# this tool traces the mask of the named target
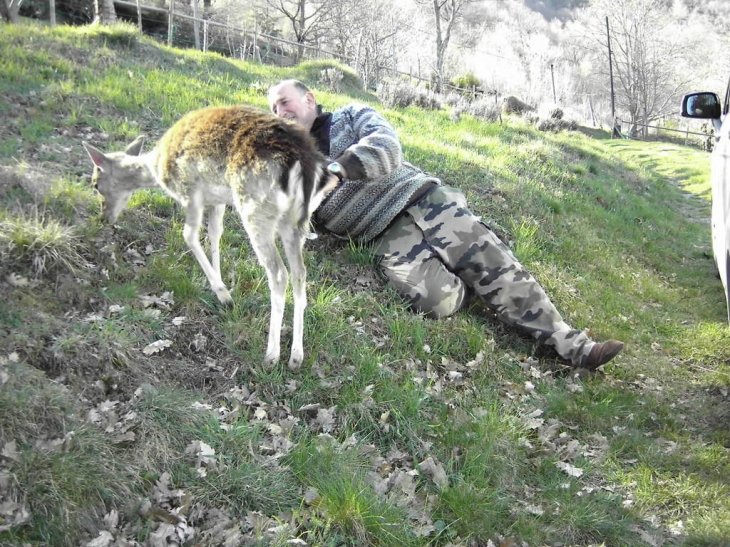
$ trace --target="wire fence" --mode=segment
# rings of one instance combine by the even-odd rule
[[[687,129],[676,129],[653,125],[639,123],[617,118],[613,134],[614,137],[629,139],[642,139],[642,135],[635,131],[636,126],[656,130],[658,135],[664,132],[675,133],[684,136],[684,145],[693,144],[708,151],[712,151],[715,138],[713,129],[711,128],[706,132],[694,132]],[[630,129],[624,133],[621,124],[626,124]],[[701,137],[700,139],[690,138],[690,135]]]
[[[305,60],[322,59],[333,59],[352,68],[362,80],[364,85],[375,88],[375,84],[387,76],[405,76],[432,87],[436,85],[430,74],[427,78],[420,73],[420,66],[416,73],[403,71],[391,66],[371,63],[365,68],[363,60],[356,57],[305,43],[301,43],[263,32],[255,25],[251,28],[241,27],[226,21],[215,20],[221,16],[208,14],[198,17],[195,0],[186,5],[179,4],[180,0],[170,0],[167,7],[147,5],[138,0],[114,0],[115,11],[118,19],[135,24],[141,32],[170,46],[216,52],[228,57],[286,67],[293,66]],[[454,92],[474,100],[497,95],[495,91],[485,90],[475,86],[469,88],[459,87],[444,81],[443,92]],[[56,9],[54,0],[50,0],[50,23],[55,24]],[[78,21],[78,16],[71,15],[70,19]]]

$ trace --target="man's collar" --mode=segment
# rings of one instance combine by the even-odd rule
[[[316,105],[317,111],[317,116],[314,121],[310,130],[310,133],[314,134],[321,130],[323,124],[328,123],[331,113],[324,113],[322,105]]]
[[[329,148],[330,144],[329,133],[332,114],[328,112],[324,112],[321,105],[317,105],[317,111],[318,115],[313,124],[310,130],[310,132],[315,139],[319,150],[326,155],[329,156]]]

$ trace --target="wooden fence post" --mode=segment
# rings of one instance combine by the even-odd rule
[[[200,29],[198,15],[198,4],[197,0],[192,0],[193,12],[194,37],[195,49],[199,51],[201,50],[200,41]]]
[[[174,4],[174,0],[170,0],[169,12],[168,21],[168,36],[167,45],[172,47],[173,37],[173,22]]]
[[[138,29],[141,33],[143,28],[142,23],[142,17],[140,0],[136,0],[137,21],[138,25]]]
[[[255,62],[262,63],[262,61],[259,49],[258,40],[258,22],[257,17],[254,21],[253,45],[252,57]]]

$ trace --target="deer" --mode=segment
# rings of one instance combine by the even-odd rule
[[[292,344],[288,367],[294,371],[302,365],[304,355],[303,334],[304,313],[306,306],[306,271],[302,249],[310,230],[311,214],[340,180],[325,169],[327,161],[307,131],[293,123],[250,105],[208,107],[189,112],[170,127],[150,152],[142,153],[145,138],[142,134],[129,144],[124,151],[105,153],[87,142],[81,141],[94,166],[91,182],[102,196],[102,221],[114,225],[135,190],[146,188],[160,188],[185,210],[184,240],[205,274],[212,290],[224,306],[232,306],[233,298],[222,280],[220,262],[220,241],[226,207],[230,206],[237,211],[255,254],[266,273],[270,295],[270,318],[267,347],[263,362],[269,368],[279,361],[286,290],[290,276],[294,303]],[[206,254],[200,241],[200,230],[206,210],[210,260]],[[280,239],[291,271],[289,275],[277,247],[277,234]]]

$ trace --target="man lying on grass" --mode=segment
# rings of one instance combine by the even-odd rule
[[[340,179],[340,183],[321,204],[314,215],[317,224],[338,236],[373,243],[380,269],[389,281],[418,311],[435,318],[446,317],[460,309],[471,290],[502,320],[554,348],[560,356],[573,366],[593,370],[613,359],[625,347],[621,341],[594,342],[585,333],[568,325],[533,276],[520,264],[506,245],[468,209],[463,194],[457,189],[441,185],[440,180],[423,172],[404,161],[399,138],[387,120],[372,107],[354,103],[330,113],[322,110],[311,91],[299,80],[283,80],[271,87],[268,94],[269,106],[274,114],[300,124],[314,136],[321,151],[334,161],[327,168]]]

